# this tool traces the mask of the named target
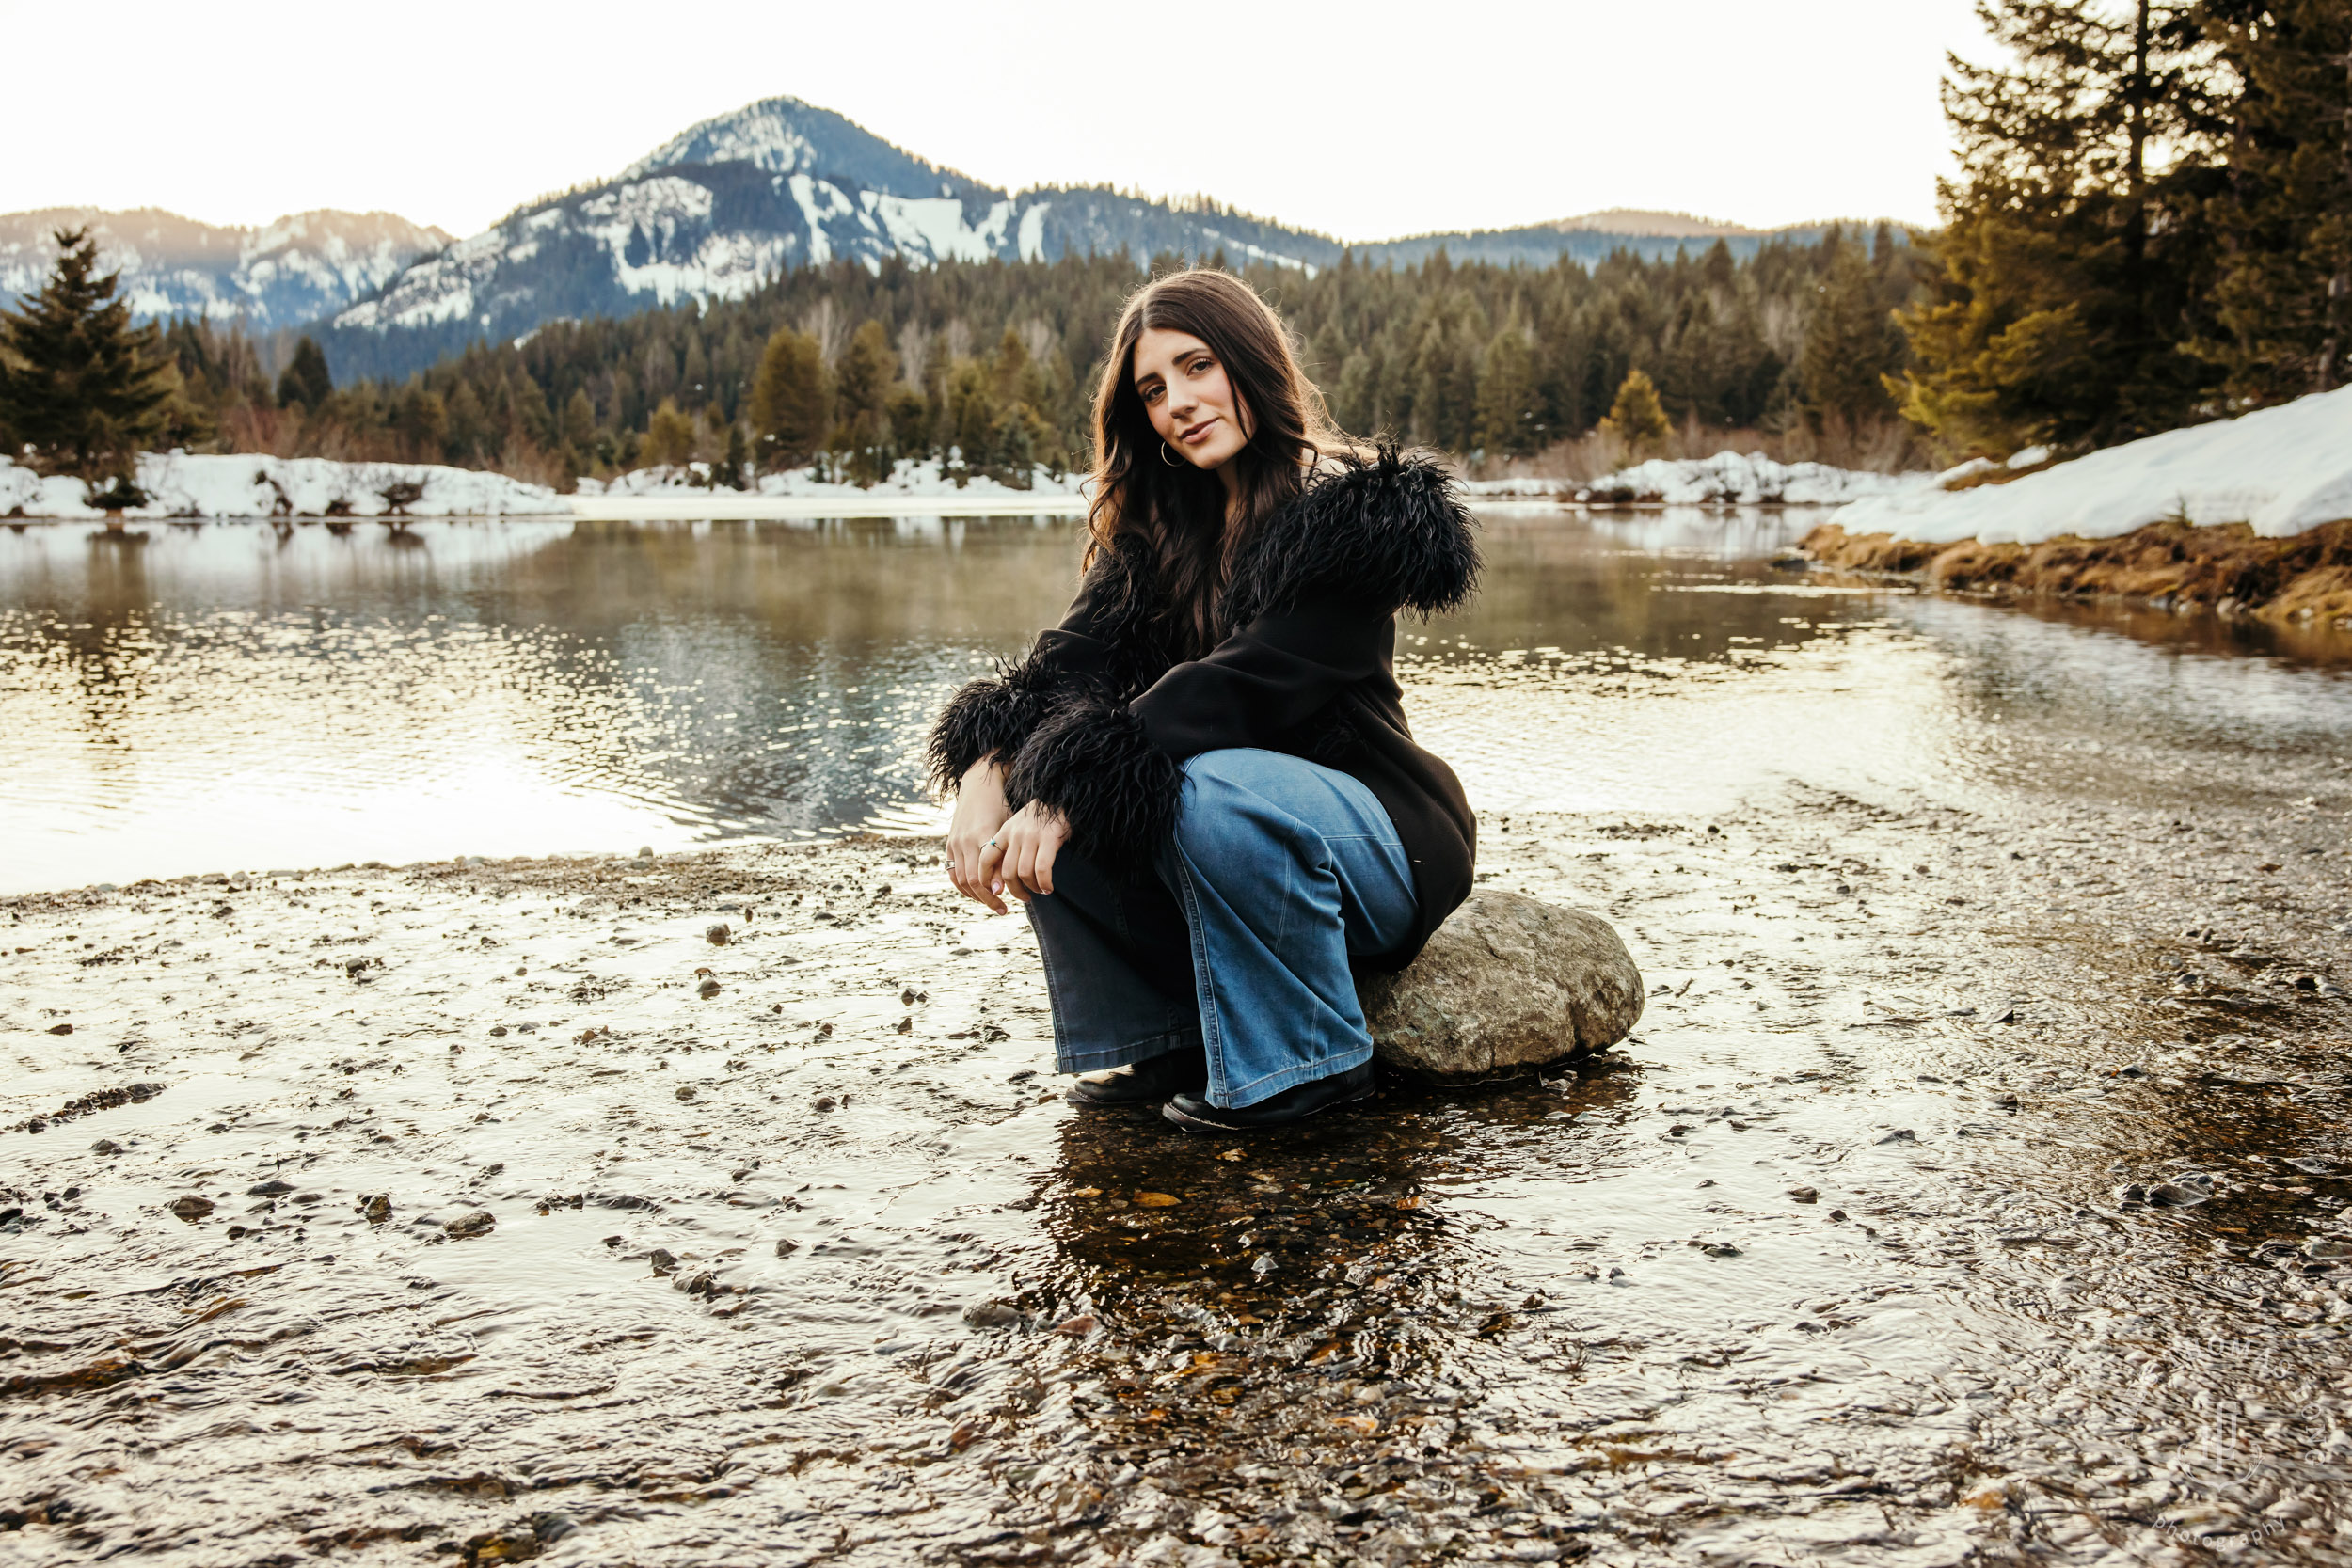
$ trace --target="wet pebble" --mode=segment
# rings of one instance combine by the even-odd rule
[[[709,926],[705,932],[706,939],[712,946],[723,946],[729,944],[731,938],[731,927],[724,923],[716,923]]]

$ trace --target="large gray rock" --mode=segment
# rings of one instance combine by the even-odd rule
[[[1406,971],[1367,977],[1359,988],[1378,1057],[1390,1064],[1444,1083],[1501,1077],[1598,1052],[1628,1036],[1644,1011],[1644,985],[1639,971],[1613,927],[1598,916],[1507,892],[1480,890],[1449,918]]]

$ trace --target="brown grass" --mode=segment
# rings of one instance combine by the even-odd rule
[[[2274,621],[2313,621],[2352,629],[2352,518],[2283,539],[2259,538],[2244,524],[2203,527],[2163,521],[2114,539],[2057,538],[2038,545],[1988,545],[1973,540],[1940,546],[1899,539],[1889,534],[1850,535],[1836,524],[1821,524],[1804,537],[1800,548],[1824,565],[1857,572],[1909,577],[1942,590],[1999,595],[2138,601],[2173,610],[2204,607],[2225,615],[2249,614]]]

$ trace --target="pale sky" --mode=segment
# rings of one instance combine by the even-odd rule
[[[159,206],[211,222],[253,224],[309,208],[381,209],[470,234],[538,194],[608,177],[693,122],[780,92],[834,109],[907,150],[996,186],[1103,182],[1159,195],[1200,191],[1269,217],[1354,240],[1532,223],[1610,207],[1664,208],[1763,227],[1838,215],[1932,221],[1934,182],[1950,159],[1935,91],[1946,48],[1984,52],[1967,0],[1552,0],[1310,5],[1288,0],[1120,7],[1093,0],[777,0],[665,5],[468,3],[368,7],[264,0],[209,7],[122,0],[104,8],[0,0],[0,33],[15,61],[51,64],[9,73],[0,212],[56,205]]]

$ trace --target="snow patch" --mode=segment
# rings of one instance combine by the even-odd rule
[[[1865,497],[1899,495],[1932,487],[1940,476],[1923,472],[1893,475],[1845,469],[1813,462],[1780,463],[1760,452],[1742,454],[1725,450],[1708,459],[1653,459],[1618,471],[1576,490],[1575,499],[1659,501],[1668,504],[1734,504],[1840,505]],[[1523,489],[1492,491],[1496,494],[1526,494]]]
[[[2063,535],[2095,539],[2119,536],[2176,516],[2201,526],[2246,522],[2259,537],[2288,537],[2352,515],[2352,387],[2226,420],[2177,430],[2097,451],[2003,483],[1953,491],[1931,486],[1858,499],[1829,518],[1851,534],[1884,533],[1928,545],[1963,541],[2034,544]]]
[[[509,516],[566,515],[568,505],[551,490],[496,473],[430,465],[342,462],[325,459],[284,459],[254,454],[192,455],[176,452],[142,454],[137,463],[137,485],[151,498],[148,504],[122,514],[134,519],[259,517],[271,515],[380,517],[399,512],[417,516]],[[105,515],[88,504],[87,488],[79,479],[40,475],[0,456],[0,515],[93,520]],[[394,506],[384,492],[401,484],[419,486],[420,495],[402,508]]]
[[[1057,480],[1042,465],[1034,469],[1030,488],[1020,489],[990,477],[974,475],[960,488],[937,460],[900,459],[891,474],[870,488],[818,478],[813,468],[760,475],[749,493],[758,496],[835,499],[851,506],[861,498],[901,496],[951,499],[961,497],[1073,496],[1083,494],[1084,473],[1069,473]],[[628,472],[605,483],[586,478],[579,480],[578,494],[584,496],[661,496],[707,493],[710,466],[697,463],[680,467],[662,466]]]

